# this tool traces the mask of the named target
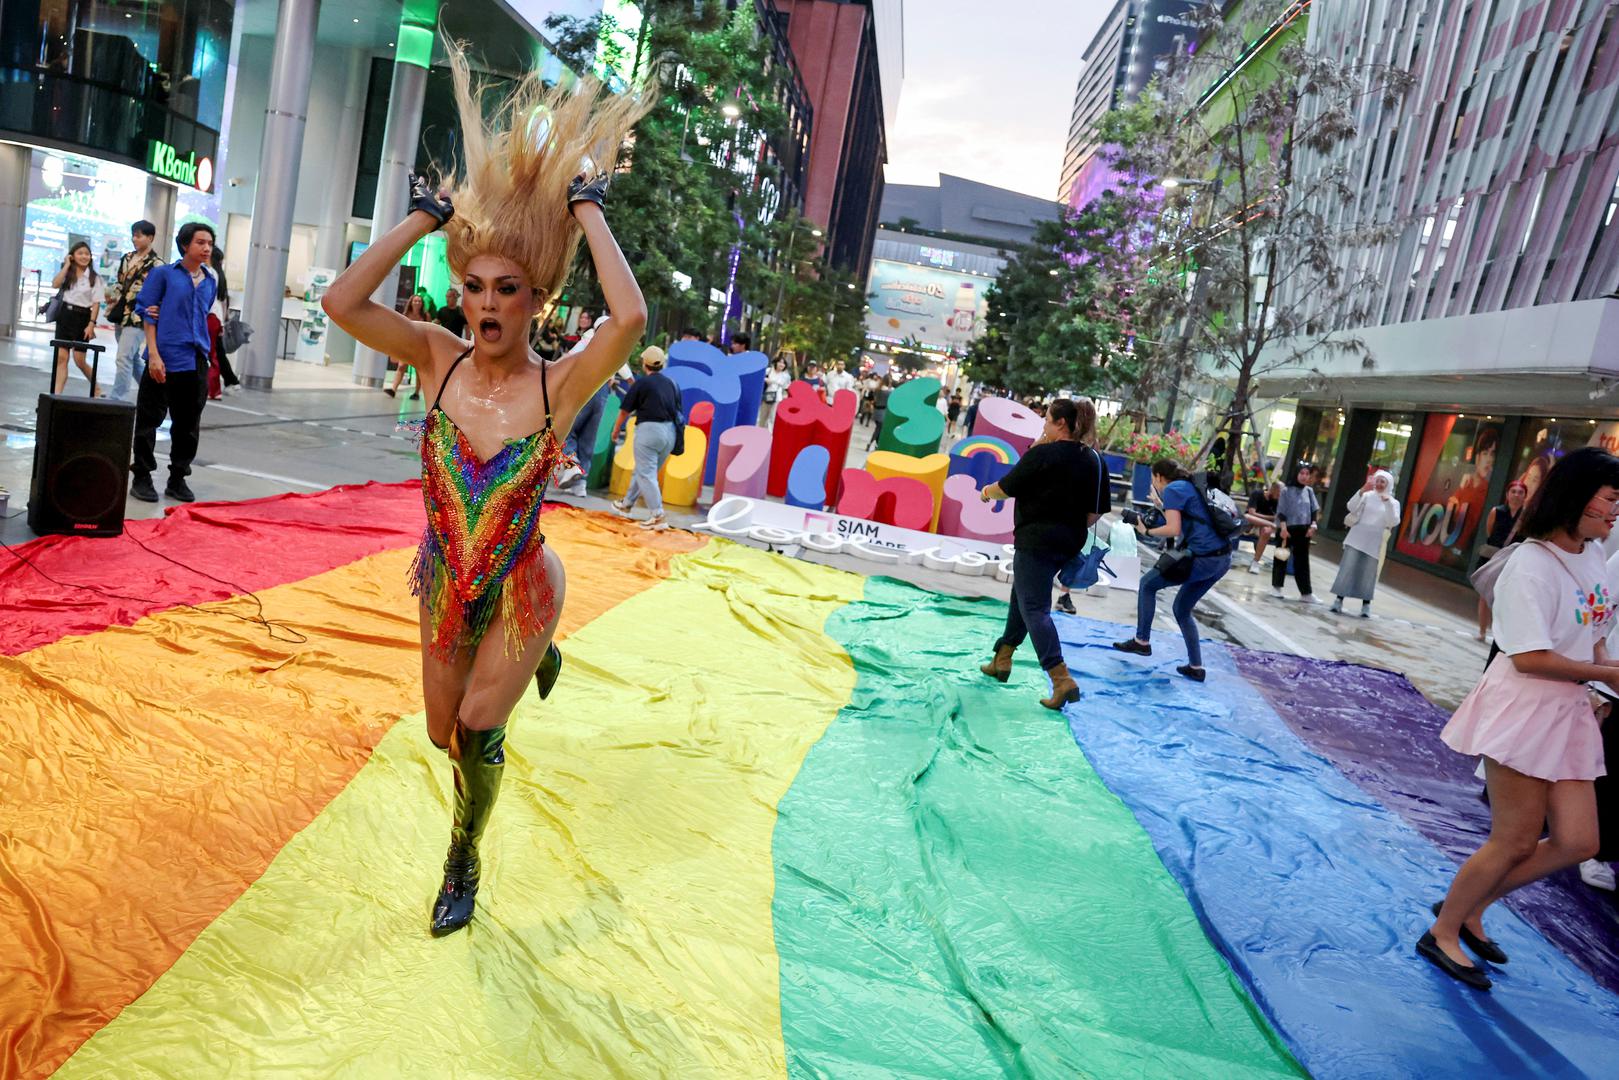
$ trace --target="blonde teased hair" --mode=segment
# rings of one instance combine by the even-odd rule
[[[654,100],[651,87],[639,95],[607,93],[595,79],[582,79],[577,91],[545,86],[536,72],[526,76],[499,106],[494,124],[486,123],[480,104],[481,87],[474,83],[462,46],[450,42],[448,52],[464,148],[463,172],[450,186],[456,213],[445,226],[448,264],[457,279],[463,278],[468,263],[477,255],[496,255],[516,262],[548,302],[556,298],[565,282],[583,231],[568,210],[568,185],[582,171],[592,176],[615,169],[624,139]]]

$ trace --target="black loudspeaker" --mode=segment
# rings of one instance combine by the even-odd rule
[[[42,393],[38,400],[34,455],[27,521],[35,534],[117,535],[122,533],[136,408],[127,402]],[[99,353],[101,346],[88,345]]]

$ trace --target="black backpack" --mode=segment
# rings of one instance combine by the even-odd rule
[[[1229,540],[1242,532],[1246,523],[1244,518],[1229,495],[1210,483],[1210,474],[1206,471],[1199,471],[1188,478],[1200,497],[1210,526],[1222,540]]]

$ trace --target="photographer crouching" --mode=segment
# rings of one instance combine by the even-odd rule
[[[1202,665],[1198,629],[1192,615],[1195,605],[1230,568],[1232,544],[1218,531],[1207,498],[1175,462],[1165,459],[1152,465],[1152,495],[1163,511],[1164,524],[1150,528],[1135,511],[1125,510],[1121,516],[1143,536],[1173,537],[1157,565],[1142,577],[1138,592],[1138,618],[1135,638],[1113,644],[1120,651],[1145,656],[1152,655],[1150,639],[1158,592],[1168,586],[1180,586],[1171,609],[1185,639],[1188,662],[1175,670],[1191,680],[1202,682],[1207,675]]]

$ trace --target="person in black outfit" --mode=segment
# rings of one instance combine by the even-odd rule
[[[1520,480],[1514,480],[1509,484],[1505,493],[1506,502],[1493,508],[1485,518],[1486,538],[1479,565],[1483,564],[1511,540],[1528,496],[1527,486]],[[1481,596],[1477,602],[1478,640],[1485,641],[1490,626],[1491,614],[1489,606]]]
[[[645,501],[651,515],[639,525],[644,528],[659,531],[667,528],[659,483],[659,473],[672,453],[680,453],[682,441],[681,421],[682,403],[679,388],[663,371],[666,359],[664,350],[649,346],[641,355],[644,375],[634,383],[622,402],[620,414],[635,417],[636,426],[633,437],[634,471],[624,498],[612,502],[614,510],[629,517],[638,499]]]
[[[1052,581],[1060,569],[1079,552],[1094,521],[1112,508],[1106,468],[1099,454],[1087,444],[1095,430],[1096,408],[1089,398],[1057,400],[1047,409],[1042,437],[1001,480],[984,487],[979,495],[985,501],[1015,497],[1013,581],[1005,630],[995,645],[993,660],[980,667],[981,672],[1004,683],[1009,680],[1014,652],[1026,637],[1032,637],[1041,666],[1052,680],[1052,694],[1040,703],[1053,711],[1079,700],[1080,692],[1062,657],[1059,640],[1049,610]]]
[[[433,320],[460,338],[466,339],[467,320],[461,306],[461,297],[459,291],[453,287],[446,290],[444,304],[435,315]]]

